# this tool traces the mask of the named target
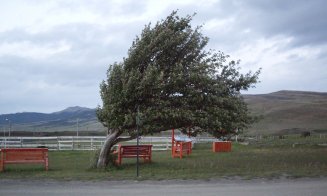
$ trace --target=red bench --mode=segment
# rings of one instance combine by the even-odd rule
[[[118,149],[113,153],[118,155],[116,162],[120,166],[122,162],[122,158],[136,158],[138,152],[139,157],[142,158],[143,158],[144,162],[151,162],[152,156],[152,145],[138,145],[140,146],[132,145],[123,145],[119,144],[118,147]]]
[[[0,149],[1,154],[0,155],[0,172],[4,171],[6,163],[7,164],[44,164],[46,172],[48,169],[48,149],[46,148],[7,148],[5,149]]]

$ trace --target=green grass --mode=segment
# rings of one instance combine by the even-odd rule
[[[279,147],[291,147],[294,145],[302,145],[310,147],[311,146],[315,146],[319,144],[326,143],[327,143],[327,136],[325,133],[324,135],[314,134],[308,137],[303,137],[302,138],[300,134],[294,134],[290,135],[283,135],[284,139],[279,139],[278,140],[279,136],[264,136],[260,139],[253,139],[248,141],[252,144],[252,145],[266,147],[270,146],[271,148],[272,146]]]
[[[327,147],[320,147],[315,144],[309,145],[300,145],[293,148],[290,141],[289,145],[280,145],[277,140],[275,145],[251,144],[247,146],[233,143],[232,152],[228,153],[213,153],[211,150],[211,144],[196,144],[192,154],[186,158],[180,159],[178,158],[172,159],[170,151],[153,151],[153,162],[144,164],[141,158],[140,171],[140,180],[187,179],[206,179],[228,177],[239,176],[243,178],[274,178],[282,176],[293,177],[308,177],[327,176]],[[123,159],[123,164],[119,167],[114,167],[103,170],[91,169],[92,164],[95,152],[89,151],[53,151],[49,153],[50,168],[46,173],[41,165],[9,165],[4,173],[0,173],[0,178],[56,179],[61,180],[111,180],[136,179],[136,159]]]

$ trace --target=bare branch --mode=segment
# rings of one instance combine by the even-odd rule
[[[113,145],[114,145],[121,142],[128,141],[135,139],[136,139],[136,134],[135,136],[125,137],[120,137],[116,139],[113,143]]]

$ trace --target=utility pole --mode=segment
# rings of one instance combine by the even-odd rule
[[[137,106],[137,113],[136,117],[137,133],[137,157],[136,170],[136,174],[138,178],[139,176],[139,127],[140,123],[139,110],[139,106]]]
[[[6,121],[8,121],[9,125],[9,132],[8,137],[12,136],[11,135],[12,124],[10,120],[7,118],[6,117]]]
[[[79,118],[77,118],[77,138],[79,135]]]

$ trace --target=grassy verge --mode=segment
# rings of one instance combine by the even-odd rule
[[[228,153],[213,153],[211,150],[211,144],[196,144],[192,154],[184,159],[171,158],[170,151],[157,151],[153,152],[153,163],[143,164],[141,158],[140,173],[140,179],[160,180],[165,179],[205,179],[238,176],[245,178],[253,178],[260,177],[271,178],[283,176],[296,177],[308,177],[327,176],[327,148],[314,145],[301,145],[294,147],[291,145],[270,145],[254,144],[246,146],[234,143],[232,152]],[[56,179],[61,180],[111,180],[136,179],[136,159],[123,159],[123,166],[110,168],[106,170],[102,170],[90,169],[94,158],[94,152],[88,151],[54,151],[49,153],[50,165],[49,172],[45,172],[42,166],[36,165],[9,165],[4,173],[0,173],[0,178]]]

